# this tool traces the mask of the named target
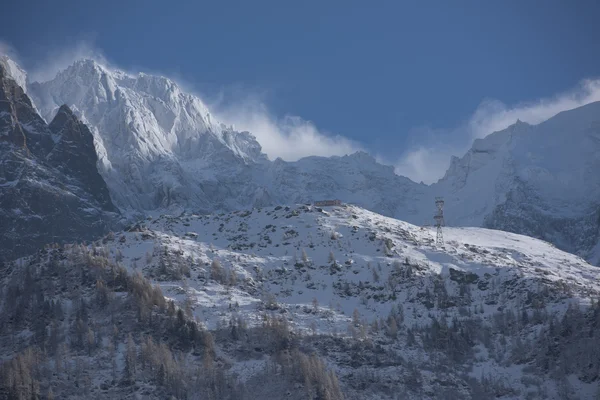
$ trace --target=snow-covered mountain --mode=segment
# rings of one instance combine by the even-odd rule
[[[142,74],[132,75],[103,66],[91,60],[81,60],[60,73],[52,81],[29,84],[29,92],[43,115],[49,121],[62,103],[69,105],[80,118],[92,127],[99,159],[99,170],[109,186],[113,202],[124,211],[146,212],[167,209],[186,209],[206,212],[309,201],[325,198],[336,198],[421,225],[431,223],[435,196],[444,196],[446,200],[446,223],[455,226],[487,226],[543,238],[566,250],[576,253],[595,263],[600,262],[599,206],[598,139],[600,132],[600,104],[592,104],[562,113],[537,126],[519,122],[507,129],[477,140],[463,158],[454,158],[444,178],[432,185],[426,186],[396,175],[390,167],[379,164],[369,155],[361,152],[343,157],[307,157],[296,162],[268,161],[255,137],[247,132],[237,132],[213,119],[200,99],[181,90],[176,83],[166,78]]]
[[[533,126],[520,121],[506,129],[475,141],[468,153],[462,159],[454,158],[444,178],[429,189],[446,197],[446,220],[449,225],[483,226],[515,232],[544,239],[567,251],[581,255],[595,264],[599,263],[600,223],[600,103],[592,103],[576,109],[563,112],[538,125]]]
[[[554,399],[592,399],[599,394],[600,349],[597,345],[600,323],[598,268],[547,243],[525,236],[480,228],[446,228],[444,248],[434,246],[435,229],[416,226],[353,206],[321,207],[298,205],[271,207],[209,215],[186,214],[144,219],[123,231],[110,234],[88,246],[70,245],[21,260],[0,277],[8,292],[19,294],[0,303],[0,319],[7,322],[0,329],[0,356],[13,355],[16,346],[5,347],[12,335],[20,347],[33,343],[47,347],[50,357],[40,354],[35,368],[54,374],[38,374],[40,387],[53,387],[61,399],[84,388],[101,398],[126,398],[133,393],[165,399],[164,389],[182,399],[198,390],[214,390],[216,377],[227,384],[216,398],[312,398],[349,399]],[[27,314],[37,315],[30,303],[43,296],[64,312],[62,320],[53,319],[49,335],[35,318],[28,327]],[[56,371],[53,348],[62,340],[67,347],[59,353],[66,366]],[[148,336],[162,347],[159,353],[148,356]],[[88,382],[74,371],[84,362],[83,374],[94,378]],[[312,353],[310,364],[308,376],[301,364]],[[30,286],[39,287],[40,294],[26,296]],[[218,371],[208,385],[204,380],[213,368]],[[38,282],[19,290],[18,281]],[[15,335],[21,328],[36,333]],[[13,316],[18,308],[25,310],[20,318]],[[237,395],[224,395],[234,388],[240,391]],[[163,295],[176,306],[166,306]]]
[[[176,84],[167,78],[142,74],[133,76],[117,70],[111,70],[91,60],[81,60],[57,75],[55,79],[44,83],[32,83],[28,89],[46,120],[50,120],[60,105],[67,104],[92,129],[99,158],[99,168],[110,188],[113,200],[121,209],[150,210],[163,207],[178,206],[211,209],[216,207],[213,190],[218,192],[218,184],[240,174],[248,163],[258,163],[266,159],[252,134],[245,132],[237,132],[211,118],[209,111],[199,98],[182,92]]]
[[[249,132],[237,132],[213,119],[200,98],[183,93],[177,84],[166,78],[140,74],[135,76],[107,68],[91,60],[82,60],[61,72],[52,81],[30,84],[29,90],[43,115],[49,120],[61,104],[68,104],[81,119],[92,126],[100,159],[99,168],[110,188],[113,199],[120,208],[145,211],[174,206],[206,211],[239,209],[244,207],[311,200],[335,195],[392,215],[405,206],[406,193],[422,189],[408,179],[396,176],[390,167],[380,165],[364,152],[347,157],[324,158],[310,157],[291,164],[277,159],[270,163],[255,138]]]

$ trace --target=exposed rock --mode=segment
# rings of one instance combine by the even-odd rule
[[[92,240],[103,234],[112,226],[117,224],[118,212],[111,200],[105,183],[95,168],[96,157],[90,132],[65,107],[49,127],[37,113],[25,92],[10,76],[0,62],[0,259],[10,259],[27,254],[48,243]]]
[[[479,278],[477,274],[470,272],[466,272],[458,270],[453,268],[449,268],[450,279],[458,283],[469,284],[475,284],[478,282]]]

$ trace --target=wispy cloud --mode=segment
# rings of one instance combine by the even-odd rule
[[[509,107],[497,100],[484,100],[469,120],[469,127],[472,138],[481,138],[495,131],[499,131],[516,122],[517,119],[532,124],[537,124],[548,119],[562,111],[573,109],[600,100],[600,79],[583,81],[574,89],[549,98],[542,99],[532,102],[519,104]]]
[[[561,112],[579,107],[600,100],[600,79],[589,79],[581,82],[576,88],[549,98],[545,98],[530,102],[508,106],[498,100],[488,99],[484,100],[471,116],[461,126],[450,129],[430,130],[430,134],[407,150],[395,164],[396,173],[406,176],[418,182],[433,183],[442,177],[447,169],[452,155],[461,156],[470,148],[474,139],[484,137],[491,133],[504,129],[513,124],[518,120],[532,124],[538,124]]]
[[[4,55],[9,57],[14,61],[18,63],[19,61],[18,53],[17,53],[15,48],[9,43],[0,39],[0,55]]]
[[[408,177],[414,181],[430,184],[435,182],[442,177],[448,168],[450,163],[451,156],[462,154],[466,151],[465,147],[439,142],[441,143],[430,143],[413,147],[402,155],[400,159],[394,164],[396,174]]]
[[[270,112],[264,100],[264,93],[244,92],[237,89],[234,101],[229,101],[220,96],[218,101],[214,101],[211,106],[217,118],[228,124],[233,124],[237,130],[248,131],[255,135],[263,150],[272,159],[279,157],[288,161],[293,161],[306,156],[326,156],[350,154],[362,149],[360,144],[339,135],[335,135],[319,130],[313,122],[305,120],[299,116],[287,115],[278,118]]]

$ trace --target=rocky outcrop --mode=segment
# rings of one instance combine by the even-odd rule
[[[0,62],[0,260],[6,260],[27,254],[48,243],[92,240],[118,224],[119,213],[111,201],[107,186],[95,167],[97,157],[93,145],[93,138],[88,129],[75,118],[68,108],[63,107],[49,127],[38,114],[26,93],[11,77],[8,70]]]
[[[112,203],[108,189],[97,168],[98,158],[95,149],[93,136],[86,125],[79,121],[67,105],[63,105],[48,127],[55,137],[56,144],[46,157],[48,163],[66,175],[77,178],[86,192],[90,193],[104,210],[111,211],[116,211],[116,207]]]

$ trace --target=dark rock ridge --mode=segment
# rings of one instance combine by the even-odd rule
[[[106,184],[95,167],[98,157],[94,148],[93,137],[88,128],[77,119],[68,107],[63,106],[49,125],[40,117],[26,93],[10,76],[4,66],[0,63],[0,260],[7,260],[27,254],[48,243],[57,242],[74,242],[96,238],[118,224],[119,212],[112,202]]]
[[[49,126],[50,131],[60,139],[46,157],[48,162],[64,174],[77,177],[85,190],[93,195],[103,209],[110,211],[117,211],[111,200],[108,189],[96,166],[98,158],[93,141],[93,136],[86,125],[79,121],[67,105],[63,105]]]

